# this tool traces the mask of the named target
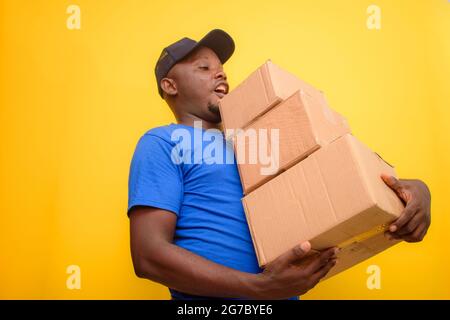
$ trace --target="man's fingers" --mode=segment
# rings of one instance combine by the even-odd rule
[[[337,253],[339,252],[339,248],[330,248],[326,250],[321,252],[305,269],[308,274],[312,274],[316,272],[324,266],[331,260],[336,258]]]
[[[395,233],[386,232],[386,236],[391,240],[403,240],[409,242],[417,242],[422,241],[426,234],[428,230],[428,224],[426,223],[420,223],[415,230],[414,230],[410,233],[399,235]]]
[[[389,228],[389,231],[393,233],[397,232],[399,230],[410,221],[413,217],[417,210],[417,207],[413,204],[409,203],[411,204],[407,204],[404,210],[398,219],[391,224]]]
[[[294,263],[299,260],[305,257],[307,253],[311,250],[311,244],[307,241],[296,246],[278,258],[279,259],[284,263],[287,265],[288,264]]]
[[[425,225],[419,225],[412,233],[401,236],[402,239],[408,242],[412,243],[422,241],[424,236],[426,232],[426,228]]]
[[[412,233],[423,221],[423,216],[419,214],[415,214],[408,223],[407,223],[396,231],[395,230],[395,234],[402,236],[408,234]]]
[[[337,261],[336,259],[332,259],[324,266],[315,272],[312,276],[312,281],[316,284],[324,277],[325,277],[332,268],[336,265]]]
[[[401,184],[399,180],[393,176],[385,174],[381,174],[381,177],[386,184],[392,189],[398,193],[399,193],[401,188]]]
[[[390,240],[398,240],[402,239],[401,236],[398,235],[394,233],[392,233],[388,231],[385,234],[386,237]]]
[[[428,226],[425,226],[423,229],[423,230],[420,235],[420,238],[423,240],[426,235],[428,231]]]

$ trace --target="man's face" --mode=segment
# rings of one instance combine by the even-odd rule
[[[177,101],[177,104],[183,108],[182,112],[190,113],[203,120],[214,123],[220,123],[221,119],[218,106],[218,102],[222,97],[228,93],[229,88],[223,68],[222,64],[217,56],[211,49],[204,47],[200,47],[193,52],[185,59],[174,66],[169,72],[167,76],[175,81],[176,85],[176,93],[174,97]]]

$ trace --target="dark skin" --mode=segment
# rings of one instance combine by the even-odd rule
[[[306,242],[299,244],[268,264],[260,274],[254,274],[238,271],[213,262],[173,244],[177,218],[172,212],[156,208],[142,206],[133,208],[130,213],[131,252],[135,271],[137,276],[151,280],[188,294],[216,297],[236,297],[258,299],[282,299],[304,294],[313,288],[331,269],[336,264],[338,249],[334,248],[312,253],[310,243]],[[202,47],[192,53],[184,60],[176,64],[161,82],[165,99],[180,124],[193,126],[195,121],[202,121],[203,128],[220,128],[221,121],[217,103],[229,90],[222,64],[214,52],[208,48]],[[418,180],[398,180],[387,176],[383,179],[399,196],[406,205],[404,212],[391,226],[391,231],[386,234],[393,238],[414,242],[422,240],[430,224],[430,193],[425,184]],[[221,90],[214,90],[221,85]]]
[[[426,184],[420,180],[406,179],[398,179],[392,176],[382,175],[381,177],[390,188],[396,192],[396,193],[406,206],[399,218],[397,219],[390,225],[389,230],[385,234],[388,239],[395,240],[393,239],[402,240],[409,242],[419,242],[423,240],[431,224],[431,197],[430,192]]]
[[[161,86],[164,92],[164,98],[174,114],[178,123],[193,126],[195,120],[201,121],[204,129],[216,128],[220,128],[221,117],[219,111],[218,102],[222,96],[228,92],[228,86],[226,74],[224,73],[222,64],[214,52],[210,49],[202,47],[194,52],[182,61],[173,66],[167,76],[161,80]],[[216,87],[221,84],[226,92],[222,93],[215,92]]]

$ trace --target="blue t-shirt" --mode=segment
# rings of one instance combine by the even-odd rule
[[[258,273],[262,271],[258,264],[241,200],[243,193],[236,164],[234,160],[233,147],[223,136],[219,130],[205,130],[199,127],[176,124],[171,124],[150,130],[141,137],[136,147],[131,164],[129,180],[128,212],[133,206],[141,205],[154,207],[170,211],[177,215],[177,221],[174,239],[175,244],[207,259],[228,267],[245,272]],[[182,293],[169,288],[172,298],[179,299],[209,298]]]

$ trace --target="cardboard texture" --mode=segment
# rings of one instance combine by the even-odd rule
[[[243,131],[234,137],[235,152],[244,193],[247,194],[276,175],[303,159],[316,150],[350,131],[348,124],[345,118],[328,107],[323,99],[316,99],[303,90],[298,90],[291,96],[245,127]],[[264,154],[277,154],[278,158],[273,160],[277,162],[274,172],[270,174],[263,170],[269,166],[261,161],[264,159],[259,157],[260,153],[259,147]],[[271,139],[271,131],[278,128],[278,138]],[[267,145],[261,145],[261,138],[265,138]],[[252,153],[256,161],[250,163]],[[251,133],[256,133],[252,137]]]
[[[219,101],[219,107],[222,119],[222,124],[226,137],[230,138],[232,135],[229,130],[241,129],[276,105],[290,96],[296,91],[301,89],[312,97],[325,101],[324,95],[314,87],[298,78],[294,75],[282,69],[268,60],[239,85]]]
[[[395,170],[376,154],[350,134],[346,134],[314,152],[305,159],[258,188],[242,199],[260,266],[264,266],[288,250],[306,240],[310,240],[313,250],[321,250],[335,246],[344,247],[338,255],[338,262],[324,279],[328,278],[382,251],[399,242],[387,240],[383,234],[385,227],[400,215],[404,207],[400,199],[380,178],[381,172],[395,176]]]

